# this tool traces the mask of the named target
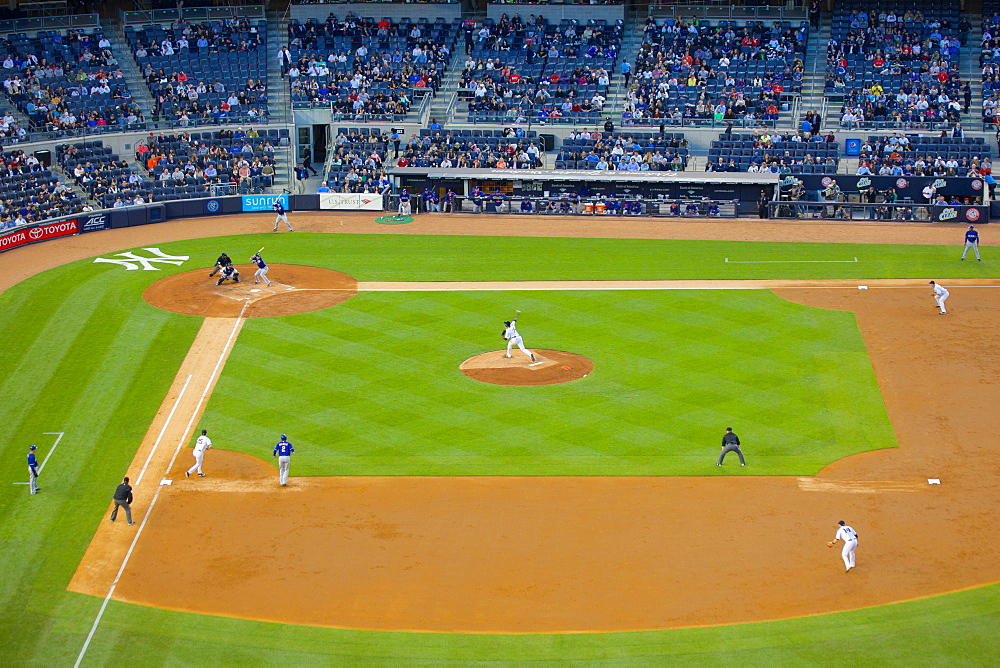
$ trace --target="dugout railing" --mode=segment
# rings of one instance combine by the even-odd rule
[[[589,198],[506,196],[499,202],[490,197],[481,198],[478,205],[475,198],[462,195],[456,196],[454,209],[450,210],[444,201],[438,202],[439,210],[427,209],[418,191],[411,195],[410,214],[443,213],[497,214],[524,215],[558,215],[644,217],[705,217],[740,218],[740,200],[713,200],[702,198],[669,199],[633,197]],[[385,194],[385,210],[396,213],[400,211],[398,194]],[[699,208],[697,214],[687,210],[691,203]],[[718,206],[718,213],[709,213],[709,207],[713,204]],[[521,204],[526,201],[531,203],[530,211],[523,209]],[[672,204],[678,204],[679,213],[671,213]],[[609,206],[609,202],[614,202],[614,206]]]
[[[897,202],[869,203],[798,201],[778,200],[768,202],[768,214],[770,218],[793,219],[824,219],[828,220],[914,222],[989,223],[990,207],[985,205],[940,204],[920,204]]]

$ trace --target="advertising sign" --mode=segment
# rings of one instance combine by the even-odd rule
[[[259,195],[242,195],[242,209],[244,212],[263,211],[272,211],[272,207],[275,201],[281,200],[286,210],[290,210],[289,194],[275,195],[261,194]]]
[[[79,233],[79,222],[77,218],[72,219],[24,227],[0,236],[0,251],[6,251],[24,245],[36,242]]]

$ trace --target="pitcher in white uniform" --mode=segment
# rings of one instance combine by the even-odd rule
[[[858,536],[857,532],[843,521],[838,521],[840,526],[833,542],[835,543],[839,540],[843,541],[842,557],[846,568],[846,572],[855,567],[855,553],[858,543]]]
[[[524,347],[522,338],[517,331],[516,326],[516,319],[512,321],[504,321],[505,329],[503,333],[503,338],[507,340],[506,358],[511,358],[511,349],[516,344],[520,350],[530,357],[531,361],[535,362],[535,356],[528,350]]]
[[[207,449],[211,449],[212,445],[211,439],[207,435],[207,430],[203,429],[194,446],[193,453],[195,459],[195,463],[186,473],[186,477],[190,477],[192,473],[197,472],[198,476],[204,477],[205,475],[202,470],[202,466],[205,452]]]

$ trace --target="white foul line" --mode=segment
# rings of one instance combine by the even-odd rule
[[[156,451],[165,432],[168,427],[181,400],[194,374],[189,374],[180,392],[177,397],[171,410],[164,423],[156,440],[153,445],[151,450],[135,482],[135,486],[139,485],[155,452]]]
[[[729,258],[725,258],[724,263],[731,263],[755,264],[770,263],[856,263],[860,260],[856,257],[851,260],[785,260],[779,261],[775,260],[767,261],[744,261],[730,260]]]
[[[111,586],[99,610],[89,633],[73,668],[79,668],[91,641],[94,636],[108,604],[133,552],[139,538],[151,515],[152,510],[163,487],[162,483],[157,489],[155,493],[126,554]],[[181,437],[165,473],[172,468],[180,451],[187,439],[188,433],[202,405],[242,323],[246,308],[250,300],[246,300],[240,314],[234,323],[233,328],[207,382],[204,390]]]
[[[39,467],[38,472],[42,472],[49,459],[61,440],[65,432],[43,432],[44,435],[56,435],[58,436],[54,444]],[[21,485],[26,485],[30,483],[26,482],[15,482],[12,484]]]

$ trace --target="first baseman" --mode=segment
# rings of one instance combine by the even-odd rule
[[[940,310],[940,314],[947,314],[945,302],[950,295],[949,291],[932,280],[928,283],[933,286],[933,294],[936,305]]]
[[[40,491],[36,482],[39,475],[39,471],[37,459],[35,453],[37,449],[37,445],[30,445],[27,457],[27,461],[29,477],[29,486],[30,494],[35,494]]]
[[[746,465],[744,457],[740,447],[740,440],[731,427],[727,427],[726,432],[722,438],[722,450],[717,462],[717,466],[722,466],[725,457],[728,452],[736,452],[742,466]]]
[[[981,258],[979,250],[979,234],[971,224],[965,234],[965,244],[961,259],[961,260],[965,260],[967,254],[971,248],[974,251],[977,261],[981,261]]]
[[[272,457],[277,457],[279,465],[279,481],[282,486],[286,486],[290,467],[290,456],[294,451],[292,444],[288,442],[285,434],[281,434],[281,440],[274,446]]]
[[[280,197],[275,200],[272,206],[273,209],[277,214],[273,229],[274,233],[278,231],[279,223],[283,221],[287,225],[289,232],[294,231],[289,222],[288,217],[281,198]]]
[[[834,540],[828,543],[828,547],[833,547],[838,540],[843,540],[844,544],[842,551],[842,556],[845,566],[845,572],[848,572],[855,567],[855,553],[858,542],[858,534],[854,529],[841,520]]]
[[[512,321],[504,321],[505,328],[501,336],[507,341],[507,345],[505,358],[512,358],[511,352],[512,346],[517,345],[520,350],[530,357],[533,363],[536,357],[528,350],[524,347],[522,338],[519,334],[516,328],[516,318]],[[519,310],[516,315],[519,315]]]
[[[207,430],[203,429],[194,446],[193,453],[195,459],[195,463],[190,469],[186,471],[185,475],[189,478],[191,474],[197,471],[197,475],[202,477],[206,476],[203,472],[202,467],[205,451],[212,448],[212,441],[207,435]]]
[[[251,262],[258,267],[254,275],[254,283],[259,284],[261,277],[269,287],[272,284],[266,275],[268,271],[268,266],[263,260],[259,251],[251,258]]]

